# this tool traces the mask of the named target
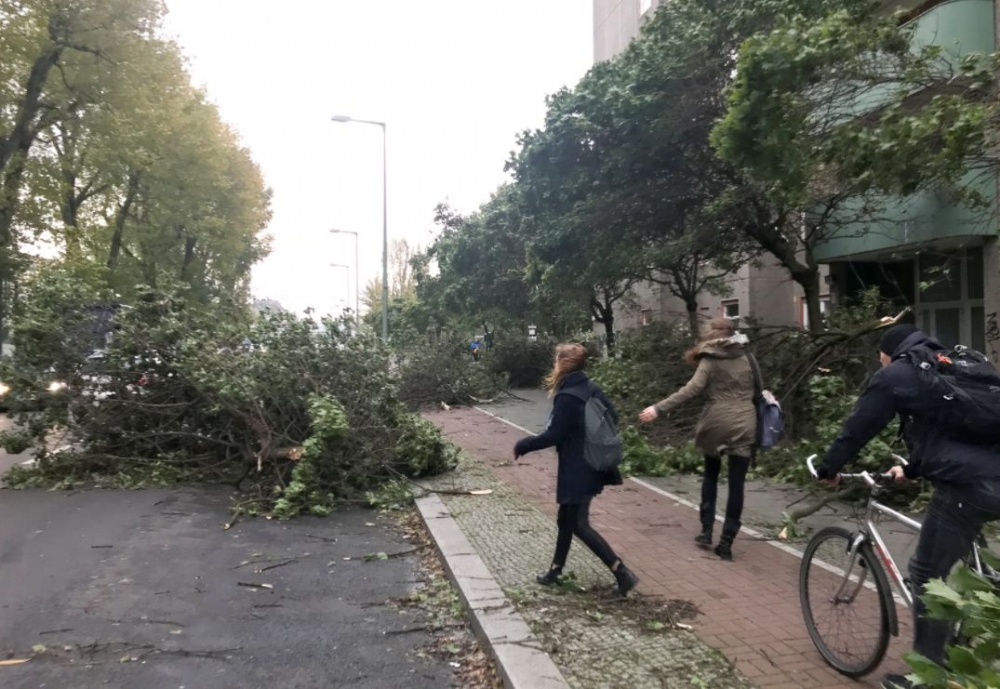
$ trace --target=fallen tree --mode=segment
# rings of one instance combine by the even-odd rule
[[[18,485],[98,479],[127,487],[194,479],[229,482],[247,491],[239,506],[243,512],[267,511],[283,518],[304,512],[326,514],[338,500],[357,500],[395,478],[432,475],[451,467],[454,452],[435,427],[407,410],[399,400],[387,352],[372,333],[355,333],[349,320],[317,322],[285,313],[252,319],[235,305],[195,303],[176,290],[146,290],[136,304],[115,311],[112,342],[99,357],[71,334],[87,331],[87,319],[80,316],[80,304],[66,304],[67,292],[79,303],[100,299],[99,291],[66,290],[67,283],[51,277],[35,286],[16,325],[12,408],[23,430],[0,437],[6,446],[31,444],[38,462],[34,471],[16,471],[7,482]],[[59,429],[68,429],[73,440],[66,451],[54,453],[49,440]],[[54,374],[66,387],[39,400],[35,392]]]

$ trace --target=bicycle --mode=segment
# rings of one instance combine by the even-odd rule
[[[841,480],[861,480],[867,484],[870,491],[864,516],[859,520],[859,530],[853,534],[841,527],[833,526],[822,529],[811,538],[802,556],[799,581],[800,601],[808,633],[814,645],[828,664],[844,676],[856,678],[869,674],[883,661],[891,636],[898,636],[899,628],[894,595],[889,580],[890,576],[899,593],[898,598],[908,609],[913,607],[913,597],[908,581],[901,573],[878,531],[877,523],[884,515],[917,532],[922,528],[920,523],[876,500],[884,484],[893,480],[889,473],[872,475],[864,471],[855,474],[840,474]],[[986,547],[985,537],[979,533],[965,562],[972,570],[996,583],[1000,581],[1000,574],[983,561],[979,552]],[[851,624],[842,642],[832,636],[847,622],[851,623],[860,615],[870,615],[872,619],[856,628]],[[811,475],[817,478],[814,455],[806,459]],[[858,642],[862,649],[854,653],[847,647]],[[907,460],[897,455],[891,455],[896,462],[905,465]],[[836,630],[822,631],[826,623],[835,624]],[[818,605],[825,602],[829,609],[825,612]]]

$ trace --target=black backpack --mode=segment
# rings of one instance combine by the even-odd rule
[[[1000,374],[983,353],[961,346],[949,350],[918,347],[904,354],[916,369],[923,391],[931,405],[932,419],[946,435],[960,441],[990,445],[1000,443]]]

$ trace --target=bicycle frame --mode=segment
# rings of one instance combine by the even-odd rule
[[[904,603],[909,607],[913,607],[913,595],[880,534],[876,524],[876,518],[880,513],[918,533],[922,527],[921,523],[881,503],[876,499],[881,487],[876,479],[867,471],[854,474],[840,474],[841,479],[858,479],[863,481],[871,488],[860,532],[854,537],[849,554],[850,567],[843,573],[844,581],[836,596],[840,600],[849,589],[857,558],[858,549],[866,542],[871,543],[873,549],[899,593]],[[853,600],[861,586],[865,585],[865,576],[857,576],[857,583],[847,600]],[[807,463],[812,474],[817,475],[814,464],[815,455],[808,458]],[[907,460],[894,454],[893,459],[900,463],[905,464]],[[978,546],[974,546],[974,554],[977,564],[979,561]]]
[[[876,497],[879,490],[878,486],[872,479],[872,491],[869,497],[863,529],[852,545],[851,560],[853,562],[858,547],[866,540],[871,543],[875,552],[906,605],[911,608],[913,604],[913,595],[896,563],[884,542],[878,530],[875,520],[876,514],[882,514],[906,526],[915,532],[919,532],[922,527],[921,523],[877,501]],[[978,548],[975,552],[978,562]]]

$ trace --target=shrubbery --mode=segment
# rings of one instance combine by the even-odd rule
[[[496,374],[486,361],[474,362],[465,339],[448,337],[436,342],[413,342],[395,354],[400,390],[400,398],[413,409],[444,403],[450,405],[465,405],[494,397],[506,384],[504,378]]]
[[[125,485],[193,478],[231,481],[251,488],[243,507],[244,511],[271,510],[282,518],[303,512],[324,513],[339,499],[358,499],[389,480],[438,473],[453,465],[453,451],[434,428],[408,412],[397,396],[397,382],[389,369],[389,354],[372,333],[354,333],[350,320],[315,322],[288,314],[269,314],[252,321],[239,307],[194,302],[181,291],[145,289],[136,303],[116,311],[114,337],[103,358],[87,360],[90,349],[64,334],[84,330],[88,319],[79,315],[87,303],[106,303],[107,296],[69,276],[51,270],[44,280],[30,286],[25,308],[15,323],[15,355],[7,370],[15,373],[13,397],[26,399],[53,375],[69,386],[59,394],[43,396],[41,412],[12,405],[25,430],[0,438],[7,447],[30,441],[39,460],[36,471],[14,473],[9,481],[15,484],[121,478]],[[70,450],[53,454],[52,438],[67,432]]]
[[[686,331],[655,322],[643,328],[623,333],[618,338],[618,357],[593,361],[589,371],[590,377],[599,384],[615,405],[621,419],[621,426],[635,425],[640,410],[663,399],[686,383],[693,373],[693,369],[683,361],[684,353],[691,343]],[[680,445],[690,441],[701,409],[701,404],[692,404],[678,410],[668,418],[642,428],[642,433],[655,443],[663,445]]]
[[[757,475],[783,480],[806,482],[809,478],[804,459],[811,454],[824,452],[842,427],[866,381],[879,364],[874,354],[878,336],[873,327],[889,309],[870,293],[856,307],[839,309],[831,320],[829,331],[813,334],[797,330],[747,331],[761,366],[767,387],[781,399],[785,413],[789,437],[781,447],[758,454]],[[661,474],[700,470],[701,464],[690,444],[701,407],[694,403],[646,426],[637,426],[637,414],[644,408],[670,395],[687,382],[694,371],[683,360],[684,353],[692,344],[686,329],[653,324],[621,335],[618,358],[597,362],[591,367],[591,376],[600,384],[619,410],[626,446],[635,458],[626,460],[636,473]],[[863,450],[857,466],[873,470],[886,468],[892,445],[898,448],[895,423]]]
[[[523,337],[501,339],[491,350],[484,353],[484,360],[494,373],[505,378],[511,388],[532,388],[540,386],[552,367],[554,347],[556,343],[546,338],[540,338],[533,342]]]
[[[703,458],[691,442],[678,446],[662,446],[653,444],[633,426],[625,426],[620,433],[623,447],[624,459],[621,468],[622,472],[628,475],[651,476],[664,476],[681,473],[692,473],[702,470]]]

